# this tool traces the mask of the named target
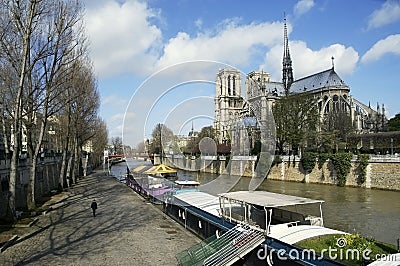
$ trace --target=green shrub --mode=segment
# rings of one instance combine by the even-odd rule
[[[316,153],[312,152],[305,152],[302,154],[301,161],[300,159],[303,168],[306,172],[307,173],[311,173],[315,166],[317,155]]]
[[[332,162],[337,173],[338,183],[339,186],[343,186],[346,184],[346,180],[347,176],[350,172],[351,166],[351,160],[353,155],[350,153],[337,153],[331,156],[331,158]]]
[[[366,262],[368,263],[372,262],[377,256],[377,254],[383,255],[388,254],[392,254],[397,252],[396,247],[390,244],[380,242],[373,239],[364,237],[356,233],[357,234],[335,235],[325,235],[304,240],[300,241],[296,245],[306,249],[312,249],[319,254],[324,250],[332,250],[337,249],[332,255],[337,255],[337,261],[343,262],[346,265],[365,265],[362,255],[367,249],[371,252],[364,255],[368,255],[371,260]],[[352,259],[351,255],[352,253],[348,252],[348,250],[358,250],[359,257],[355,256]],[[346,251],[349,255],[346,258]],[[343,254],[341,259],[340,254]]]
[[[360,154],[359,156],[358,154],[359,171],[359,175],[358,179],[360,184],[362,184],[365,182],[366,178],[366,169],[368,165],[369,161],[369,155],[365,154]]]
[[[322,169],[323,166],[327,159],[328,160],[330,157],[331,156],[327,153],[320,153],[318,156],[318,169]]]
[[[274,159],[272,163],[272,166],[278,165],[282,163],[282,159],[279,155],[275,155]]]

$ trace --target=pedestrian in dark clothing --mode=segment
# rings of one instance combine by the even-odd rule
[[[91,204],[91,208],[93,212],[93,217],[97,216],[96,215],[97,203],[94,199],[93,202]]]

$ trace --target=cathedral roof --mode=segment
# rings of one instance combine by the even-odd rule
[[[279,82],[269,82],[265,84],[266,90],[270,93],[276,93],[278,97],[284,95],[284,88],[283,83]]]
[[[290,90],[291,93],[298,93],[331,87],[349,87],[345,83],[334,70],[334,68],[329,69],[294,81],[291,85]]]

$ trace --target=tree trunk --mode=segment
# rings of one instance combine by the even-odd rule
[[[68,184],[67,183],[66,175],[67,169],[67,152],[68,154],[67,148],[64,147],[62,155],[61,166],[59,180],[59,188],[62,190],[66,188],[67,188]]]
[[[72,153],[68,160],[67,171],[67,177],[66,177],[68,181],[68,186],[71,187],[73,183],[72,177],[73,173],[73,168],[74,168],[73,164],[74,160],[74,154]]]
[[[28,210],[33,210],[36,206],[35,201],[35,189],[36,171],[37,165],[36,163],[37,159],[37,155],[35,154],[33,154],[30,159],[31,159],[30,169],[29,174],[29,181],[27,191],[27,204]]]
[[[78,177],[82,176],[82,170],[81,155],[80,145],[78,145],[78,140],[77,136],[75,136],[74,147],[74,154],[73,173],[72,178],[75,185],[77,182]]]

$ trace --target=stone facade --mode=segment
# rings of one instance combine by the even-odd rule
[[[392,162],[370,162],[370,174],[371,178],[370,180],[371,188],[377,188],[395,190],[400,190],[400,163]],[[367,178],[368,176],[368,170],[367,172]]]
[[[218,135],[219,143],[225,143],[230,141],[230,136],[229,131],[232,127],[232,122],[237,121],[239,118],[240,113],[243,107],[243,99],[241,96],[241,74],[239,70],[233,69],[222,69],[217,73],[216,82],[215,105],[215,113],[214,128]]]

